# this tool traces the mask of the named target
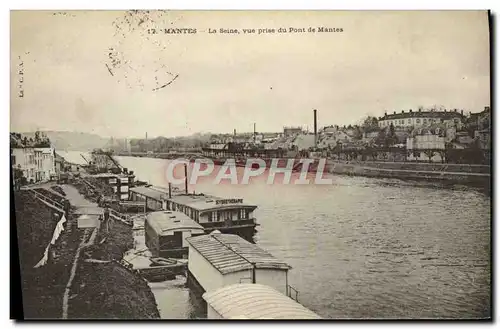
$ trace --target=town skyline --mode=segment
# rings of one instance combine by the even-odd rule
[[[120,138],[143,138],[147,130],[149,136],[189,136],[195,133],[225,133],[253,131],[253,123],[262,132],[280,131],[285,126],[301,126],[312,131],[312,109],[318,109],[318,125],[354,125],[368,115],[379,117],[388,112],[442,105],[450,109],[456,108],[477,113],[490,104],[489,41],[488,13],[484,11],[450,12],[331,12],[327,13],[287,12],[274,16],[265,12],[252,14],[252,24],[328,26],[334,19],[335,25],[343,28],[343,33],[314,35],[300,34],[284,36],[210,35],[206,34],[149,36],[137,28],[124,34],[123,39],[117,39],[117,21],[121,23],[126,12],[115,11],[71,12],[67,15],[53,15],[49,12],[12,12],[11,117],[11,131],[75,131]],[[168,23],[202,29],[217,25],[221,18],[229,27],[245,28],[242,13],[169,12],[162,17],[158,13],[152,21],[160,25]],[[20,60],[23,64],[23,98],[18,97],[19,70]],[[112,67],[108,59],[114,55],[130,66]],[[156,91],[156,79],[166,79],[167,87]]]

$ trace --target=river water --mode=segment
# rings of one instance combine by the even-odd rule
[[[299,290],[299,302],[326,318],[482,318],[491,316],[490,295],[490,196],[482,191],[466,187],[442,188],[428,184],[420,184],[395,180],[358,177],[330,176],[334,183],[327,185],[267,185],[264,180],[253,180],[250,185],[214,184],[207,180],[189,188],[197,191],[228,197],[239,197],[257,205],[256,217],[260,225],[254,239],[257,244],[292,265],[289,277],[290,284]],[[197,302],[181,282],[172,281],[152,286],[163,318],[185,318],[198,316]],[[166,185],[165,170],[169,160],[129,157],[116,157],[122,165],[134,171],[138,179],[157,185]]]

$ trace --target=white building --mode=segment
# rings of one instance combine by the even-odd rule
[[[264,319],[289,320],[293,319],[298,320],[306,320],[321,319],[321,317],[292,299],[282,294],[269,286],[258,284],[243,283],[226,286],[215,291],[204,293],[203,298],[207,304],[207,319],[246,319],[251,320]]]
[[[435,110],[427,111],[421,111],[423,110],[414,111],[411,109],[407,112],[403,110],[399,113],[387,114],[387,113],[382,117],[378,118],[378,123],[380,128],[384,128],[390,126],[391,124],[395,127],[423,127],[438,123],[445,123],[448,127],[455,126],[460,129],[465,116],[463,115],[463,111],[459,112],[455,109],[454,111],[433,111]]]
[[[407,138],[406,147],[409,152],[407,160],[412,161],[425,161],[440,162],[443,160],[439,151],[444,151],[446,143],[445,130],[438,127],[436,128],[422,128],[416,129],[412,132],[411,136]],[[429,152],[434,149],[434,153],[429,157]]]
[[[31,181],[36,182],[37,164],[35,160],[35,153],[33,148],[29,147],[21,147],[19,148],[11,148],[11,158],[12,166],[23,171],[24,176],[29,183]]]
[[[56,172],[55,167],[55,150],[52,148],[34,148],[35,161],[37,168],[36,173],[36,177],[35,181],[47,181],[51,179],[51,177],[55,176]]]
[[[215,230],[212,234],[186,238],[189,246],[188,263],[189,276],[193,277],[205,292],[211,292],[228,285],[247,282],[264,284],[273,288],[287,296],[289,291],[288,278],[288,271],[291,267],[286,263],[279,260],[266,251],[236,235],[230,234],[222,234]]]

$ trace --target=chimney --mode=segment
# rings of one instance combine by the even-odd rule
[[[461,114],[463,117],[463,110],[461,110]]]
[[[418,112],[421,112],[421,108],[420,109],[419,107]]]
[[[394,114],[396,114],[396,111],[394,111]]]
[[[454,112],[457,112],[457,109],[455,107]]]
[[[254,144],[256,140],[256,123],[254,123],[254,132],[253,134]]]
[[[403,111],[402,109],[402,113],[405,113],[404,109]]]
[[[234,136],[236,136],[236,129],[234,129]]]
[[[184,164],[185,174],[185,190],[186,194],[189,194],[188,189],[188,173],[187,164]]]
[[[409,112],[412,113],[412,109],[410,109]]]
[[[316,148],[317,142],[317,110],[315,109],[313,110],[314,116],[314,144]]]
[[[169,191],[168,189],[169,193],[169,198],[173,197],[172,196],[172,187],[171,183],[168,183],[168,185]]]

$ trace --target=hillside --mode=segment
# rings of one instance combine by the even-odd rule
[[[57,150],[72,151],[90,151],[96,148],[102,148],[108,143],[109,139],[95,134],[84,133],[80,132],[51,131],[44,131],[44,132],[50,140]],[[33,137],[35,133],[21,133],[29,137]]]

